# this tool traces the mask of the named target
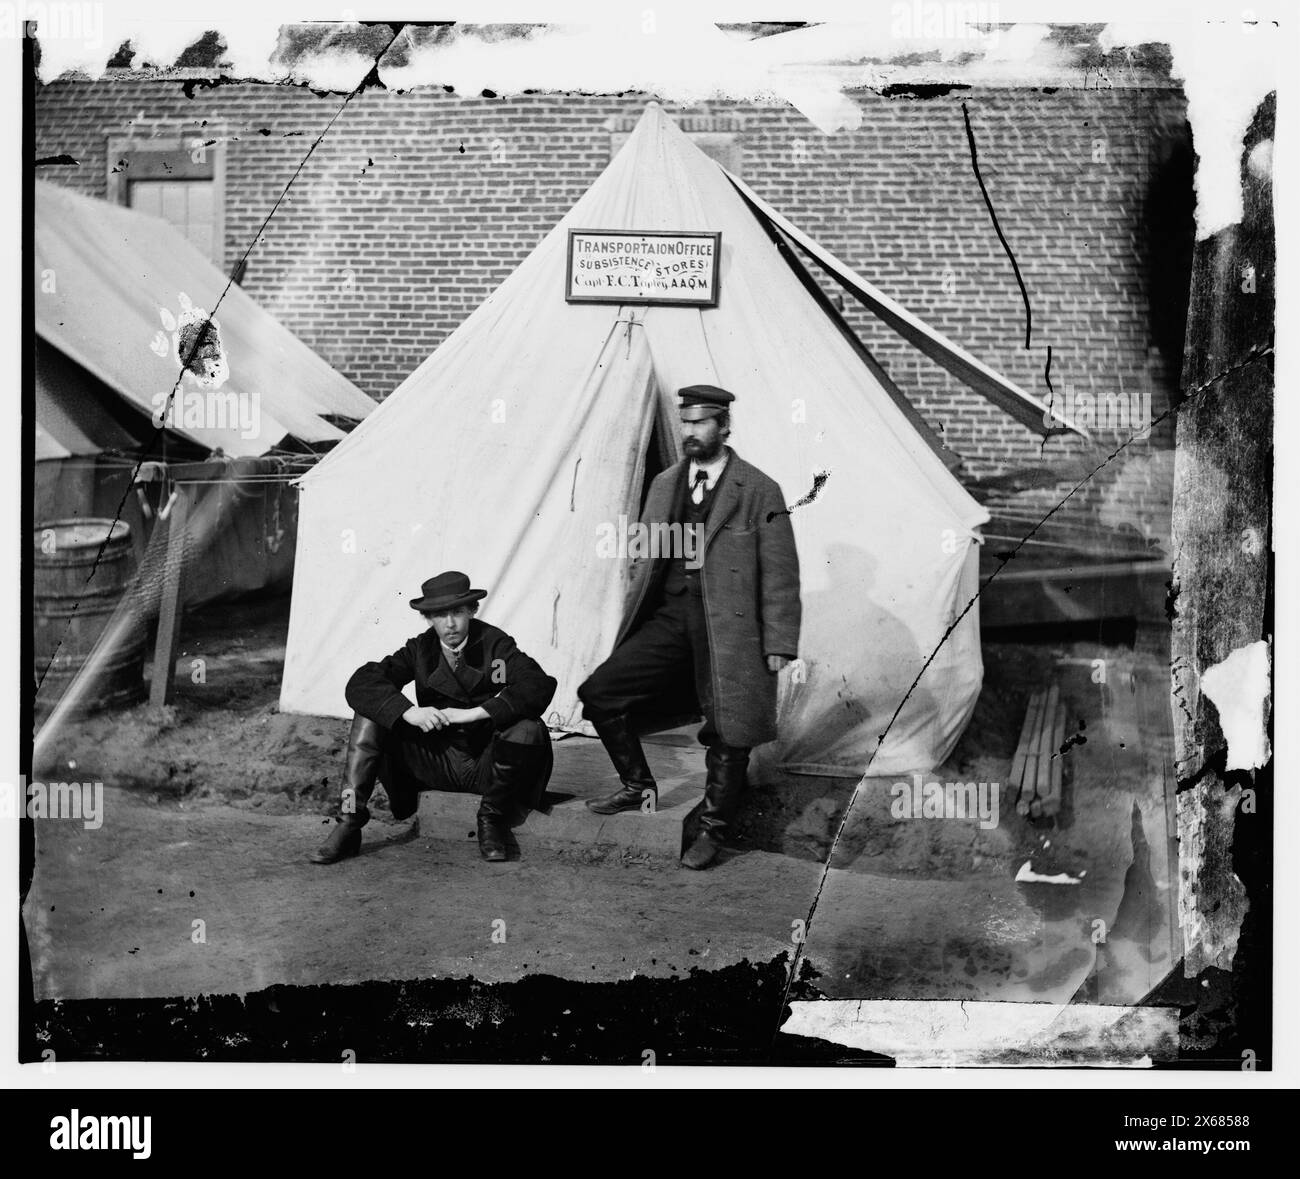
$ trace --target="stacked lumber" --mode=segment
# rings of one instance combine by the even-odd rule
[[[1059,684],[1053,683],[1049,688],[1035,692],[1030,698],[1010,773],[1010,782],[1018,791],[1016,805],[1017,813],[1034,818],[1055,816],[1061,806],[1063,772],[1063,762],[1061,751],[1065,736],[1065,707],[1060,696]]]

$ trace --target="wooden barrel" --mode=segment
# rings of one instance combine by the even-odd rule
[[[37,712],[46,712],[55,705],[82,669],[130,582],[134,561],[129,524],[96,517],[47,521],[34,527],[34,646],[36,681],[41,684],[37,700]],[[134,618],[112,650],[104,655],[97,674],[75,709],[79,713],[138,702],[144,695],[145,628]]]

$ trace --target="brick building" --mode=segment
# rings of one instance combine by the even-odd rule
[[[864,115],[861,128],[825,136],[791,107],[722,102],[669,111],[701,144],[816,239],[928,322],[1029,391],[1086,415],[1089,396],[1103,410],[1092,445],[1070,437],[1042,440],[964,387],[848,301],[846,316],[927,419],[964,461],[960,476],[1010,522],[1053,503],[1140,426],[1167,409],[1177,384],[1191,239],[1190,151],[1183,94],[1158,78],[1141,89],[960,88],[926,97],[855,92]],[[263,224],[312,143],[339,108],[342,97],[285,85],[224,84],[116,70],[97,81],[62,80],[36,88],[36,150],[38,175],[98,197],[137,203],[173,220],[304,341],[375,399],[383,399],[502,281],[603,170],[650,96],[540,95],[464,98],[431,88],[402,93],[366,89],[347,105],[268,224]],[[1108,551],[1118,533],[1167,551],[1174,423],[1167,418],[1106,466],[1052,521],[1069,542]],[[974,174],[962,107],[969,113],[981,176],[1028,293],[1033,324],[1027,349],[1025,304]]]

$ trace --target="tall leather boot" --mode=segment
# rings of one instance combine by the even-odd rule
[[[501,740],[493,740],[490,751],[491,763],[490,772],[477,815],[477,835],[481,857],[489,861],[505,861],[508,857],[508,829],[523,822],[530,810],[536,791],[537,778],[546,750],[540,746],[518,744]]]
[[[609,795],[587,801],[586,806],[595,813],[605,815],[641,810],[648,792],[649,810],[653,812],[657,798],[657,784],[649,767],[639,738],[632,728],[628,716],[622,715],[592,722],[622,783],[620,789]]]
[[[329,864],[358,854],[361,846],[361,829],[369,821],[370,813],[367,805],[375,787],[382,756],[382,727],[359,714],[354,716],[346,754],[345,777],[341,806],[341,817],[325,843],[309,857],[312,863]]]
[[[682,866],[696,870],[707,868],[716,857],[732,826],[746,787],[749,749],[718,744],[709,747],[706,753],[707,776],[704,798],[684,820]]]

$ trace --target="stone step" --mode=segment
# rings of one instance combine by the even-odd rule
[[[610,816],[597,815],[586,807],[585,800],[605,795],[618,788],[618,781],[599,742],[578,736],[554,743],[555,765],[546,796],[549,812],[535,811],[513,834],[522,847],[530,842],[615,847],[674,861],[681,855],[683,821],[704,794],[704,764],[702,748],[682,745],[666,735],[664,739],[646,738],[645,750],[660,789],[655,813],[628,812]],[[418,815],[421,837],[463,839],[474,832],[479,799],[476,794],[427,791],[420,795]]]

